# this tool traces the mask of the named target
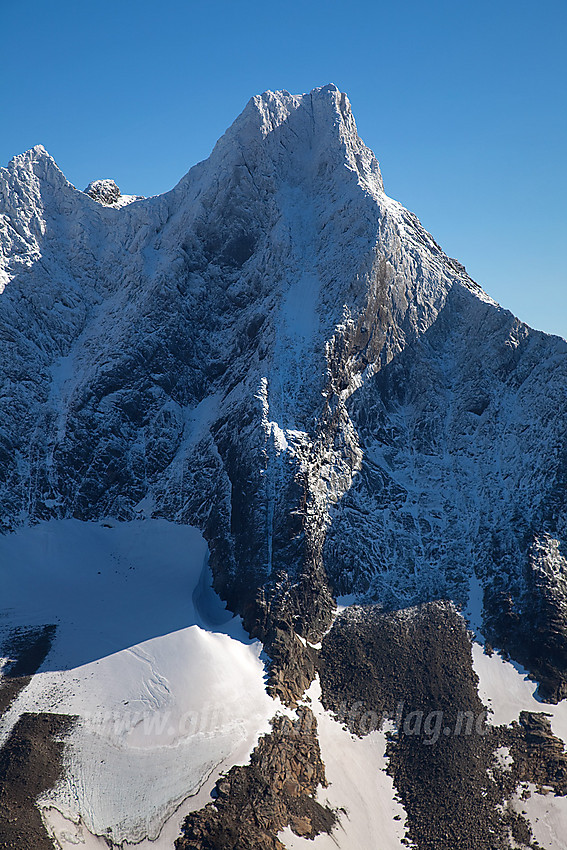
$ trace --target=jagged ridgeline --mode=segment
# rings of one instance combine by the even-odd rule
[[[148,199],[122,195],[112,180],[93,181],[84,193],[73,188],[41,145],[13,159],[0,174],[0,524],[5,534],[37,521],[159,518],[199,528],[208,543],[214,587],[271,656],[269,690],[293,707],[313,680],[319,663],[317,643],[333,623],[336,596],[349,594],[385,613],[442,600],[465,606],[473,578],[481,587],[485,635],[536,676],[542,697],[555,703],[567,695],[566,483],[567,342],[528,327],[486,295],[461,264],[447,256],[414,215],[386,195],[377,159],[359,138],[348,98],[331,84],[301,96],[276,91],[253,97],[207,159],[193,167],[171,192]]]

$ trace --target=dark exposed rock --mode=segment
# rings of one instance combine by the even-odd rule
[[[54,786],[61,775],[64,736],[71,730],[73,718],[63,715],[26,713],[20,717],[9,738],[0,751],[0,849],[13,850],[53,850],[53,843],[43,824],[36,800],[44,791]]]
[[[336,618],[330,631],[323,639],[319,663],[323,703],[326,708],[338,714],[341,706],[362,703],[359,713],[372,709],[381,717],[399,718],[402,722],[408,713],[420,709],[426,712],[433,710],[449,711],[451,721],[457,710],[472,710],[476,717],[483,716],[484,708],[477,695],[477,678],[472,668],[470,641],[464,621],[451,603],[442,601],[388,614],[376,606],[352,606]],[[357,732],[356,720],[350,731]]]
[[[243,620],[251,635],[262,639],[270,662],[269,690],[275,696],[279,696],[287,705],[294,705],[311,683],[316,673],[316,652],[297,635],[306,635],[309,640],[316,641],[331,621],[334,604],[324,577],[314,571],[312,575],[304,574],[298,583],[284,582],[271,588],[263,588],[258,595],[255,606],[251,607],[249,616]]]
[[[564,570],[564,561],[558,541],[548,534],[537,536],[527,551],[525,574],[525,585],[522,595],[514,593],[500,583],[495,583],[485,592],[485,603],[487,630],[495,643],[506,648],[509,653],[530,671],[539,684],[538,694],[541,698],[554,704],[567,697],[567,617],[567,580]]]
[[[315,719],[310,709],[298,708],[296,723],[285,717],[276,717],[272,722],[272,732],[262,737],[247,766],[233,768],[216,783],[213,803],[187,817],[183,827],[183,836],[175,842],[176,850],[284,850],[284,845],[277,839],[277,833],[288,825],[298,835],[311,839],[323,831],[330,832],[335,822],[335,814],[315,801],[315,794],[318,787],[326,784],[324,769],[317,740]]]
[[[513,775],[516,782],[531,782],[541,789],[552,789],[554,793],[560,796],[567,796],[567,755],[563,741],[553,735],[549,718],[545,713],[536,713],[523,711],[520,715],[519,723],[513,723],[511,729],[500,729],[501,740],[509,747],[513,760]]]
[[[372,607],[349,609],[338,617],[322,644],[320,667],[323,703],[356,734],[364,734],[376,728],[387,718],[394,720],[398,731],[390,735],[387,748],[388,768],[407,814],[408,840],[419,850],[488,850],[511,848],[511,836],[532,848],[531,830],[523,817],[504,804],[513,794],[521,776],[498,768],[494,751],[517,732],[486,725],[486,710],[478,696],[476,675],[472,668],[471,645],[464,621],[450,603],[437,602],[404,611],[384,613]],[[517,748],[525,754],[525,763],[535,770],[542,753],[540,738],[526,751],[526,738],[518,734]]]
[[[457,260],[453,258],[449,258],[449,261],[454,268],[458,271],[463,273],[466,274],[466,268],[462,263]]]

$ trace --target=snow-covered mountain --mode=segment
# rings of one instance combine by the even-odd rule
[[[125,199],[112,181],[94,181],[84,193],[72,187],[41,145],[15,158],[0,173],[0,521],[8,538],[70,523],[166,521],[196,528],[206,538],[215,589],[269,653],[270,693],[298,712],[307,687],[318,710],[323,763],[348,750],[347,741],[333,745],[326,708],[338,711],[337,693],[355,699],[330,661],[331,648],[348,646],[354,670],[371,668],[356,650],[400,610],[415,611],[456,635],[460,615],[435,608],[444,599],[466,609],[474,595],[483,611],[476,628],[537,678],[540,697],[555,703],[567,695],[566,477],[567,341],[528,328],[485,294],[458,262],[448,257],[412,214],[385,194],[378,162],[358,136],[347,97],[330,84],[300,97],[277,91],[254,97],[206,159],[163,196]],[[409,840],[417,847],[470,847],[470,837],[441,839],[445,825],[423,827],[395,753],[388,768],[407,811]],[[302,810],[291,819],[269,819],[265,834],[308,835],[323,816]],[[193,824],[180,847],[273,846],[277,844],[206,844],[202,824]],[[368,631],[365,638],[355,606],[335,619],[337,594],[367,607]],[[139,841],[143,834],[117,829],[118,816],[107,839]],[[502,842],[521,839],[505,824],[490,827]],[[361,825],[342,842],[341,847],[361,846]],[[79,809],[67,813],[101,826],[100,816]],[[215,810],[234,820],[230,794]],[[387,846],[398,847],[403,836],[394,830]],[[9,606],[26,608],[15,589]],[[13,560],[0,565],[13,578]],[[341,807],[336,792],[328,805]]]

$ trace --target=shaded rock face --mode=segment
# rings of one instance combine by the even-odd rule
[[[519,660],[533,673],[539,684],[538,692],[542,699],[556,704],[567,696],[567,685],[565,679],[565,667],[567,656],[567,599],[566,562],[558,540],[547,533],[536,536],[528,551],[525,588],[519,603],[503,588],[496,598],[491,597],[488,589],[489,626],[499,644],[507,646],[512,655]]]
[[[254,97],[205,162],[199,163],[167,194],[117,209],[115,187],[98,186],[100,205],[72,187],[42,147],[17,157],[0,174],[0,333],[0,524],[6,532],[23,522],[60,517],[129,519],[148,514],[199,526],[209,542],[215,586],[251,632],[265,640],[274,662],[271,687],[292,703],[315,670],[308,652],[299,649],[295,634],[315,640],[330,625],[333,593],[351,593],[390,610],[445,596],[463,602],[474,570],[484,585],[487,628],[494,643],[505,645],[542,677],[542,690],[550,699],[563,696],[566,670],[563,565],[565,542],[565,450],[567,343],[528,328],[486,296],[459,263],[447,257],[413,215],[385,195],[378,163],[359,138],[347,98],[331,85],[299,97],[282,91]]]
[[[336,821],[334,813],[317,803],[315,796],[318,787],[325,784],[325,774],[317,739],[317,723],[310,709],[303,707],[298,709],[296,722],[281,716],[274,719],[272,732],[262,738],[253,753],[249,765],[242,767],[234,767],[215,784],[214,803],[186,817],[182,837],[175,842],[176,850],[228,850],[232,848],[255,850],[284,850],[284,846],[277,838],[277,833],[289,825],[296,835],[311,839],[323,831],[330,832]]]
[[[0,658],[7,660],[2,667],[0,677],[0,716],[6,711],[17,695],[30,681],[33,674],[38,670],[50,651],[55,635],[56,625],[47,625],[39,628],[17,629],[11,630],[0,639]]]

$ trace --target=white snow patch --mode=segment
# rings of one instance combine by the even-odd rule
[[[567,850],[567,797],[556,796],[551,792],[547,794],[538,794],[535,785],[526,783],[521,788],[520,793],[514,798],[514,806],[517,811],[525,813],[532,829],[535,840],[547,850]],[[522,789],[529,792],[530,796],[525,799],[520,798]]]
[[[289,850],[338,850],[375,847],[378,836],[381,850],[402,850],[407,846],[402,843],[405,833],[405,811],[397,798],[391,777],[385,772],[386,762],[385,754],[386,740],[385,731],[375,731],[362,738],[354,736],[340,725],[322,706],[320,685],[317,678],[305,695],[312,701],[308,704],[316,715],[321,754],[329,787],[319,790],[317,798],[320,803],[339,811],[339,824],[330,835],[322,834],[311,840],[297,837],[289,827],[279,833],[279,838]]]
[[[536,695],[537,683],[529,679],[527,671],[514,662],[506,661],[495,652],[490,657],[483,652],[483,647],[475,642],[472,647],[473,667],[479,678],[479,695],[484,704],[490,708],[489,722],[494,725],[509,724],[514,720],[518,720],[520,711],[543,712],[551,716],[551,723],[553,734],[567,742],[567,703],[563,701],[556,705],[542,702]]]
[[[64,817],[56,808],[46,806],[41,808],[42,818],[48,833],[54,842],[54,846],[66,850],[79,846],[84,850],[108,850],[108,845],[104,838],[92,835],[80,820],[76,823]]]
[[[494,751],[494,755],[499,767],[505,770],[509,770],[513,763],[513,758],[511,755],[509,747],[501,746]]]
[[[146,198],[140,195],[135,195],[121,194],[119,200],[112,206],[117,209],[128,205],[136,201],[143,200]]]
[[[495,653],[489,658],[478,643],[473,643],[473,666],[479,678],[479,697],[492,711],[488,721],[494,725],[509,724],[514,720],[519,720],[520,711],[543,712],[551,716],[551,725],[553,733],[565,742],[567,738],[567,705],[564,701],[556,705],[542,703],[536,696],[537,684],[527,678],[527,672],[518,665],[504,660]],[[551,793],[543,795],[537,793],[535,786],[530,785],[531,796],[525,800],[516,795],[512,803],[519,812],[525,811],[537,841],[548,850],[567,850],[567,798],[555,796]],[[509,760],[503,752],[505,759],[508,765]]]
[[[80,843],[86,832],[110,837],[116,843],[160,838],[153,848],[170,847],[178,833],[182,812],[203,806],[220,772],[235,763],[245,763],[261,732],[269,731],[269,720],[280,706],[266,694],[260,642],[248,640],[239,619],[231,615],[211,589],[205,542],[197,530],[159,520],[99,524],[67,520],[53,521],[0,538],[0,583],[3,588],[0,629],[56,623],[57,631],[53,647],[41,669],[0,720],[0,740],[4,740],[23,711],[44,711],[79,715],[65,749],[65,778],[42,798],[46,821],[63,842]]]

